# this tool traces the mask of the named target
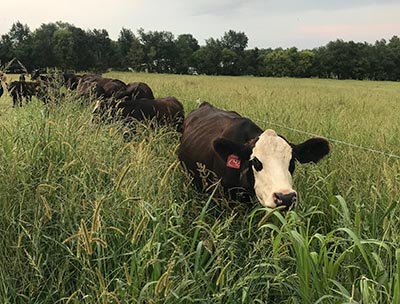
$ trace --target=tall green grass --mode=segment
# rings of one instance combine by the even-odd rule
[[[2,303],[359,303],[396,303],[400,301],[399,207],[400,161],[396,159],[335,143],[329,156],[317,165],[297,165],[293,180],[300,197],[300,204],[295,210],[285,213],[260,207],[256,202],[250,207],[199,193],[192,187],[190,178],[177,161],[176,152],[180,135],[166,128],[149,129],[144,123],[130,142],[123,142],[121,126],[117,124],[97,126],[91,122],[91,107],[78,102],[72,93],[59,105],[46,107],[36,100],[23,108],[12,109],[10,96],[0,98],[0,296]],[[174,95],[183,102],[186,112],[197,107],[196,100],[207,100],[218,106],[237,111],[255,120],[262,128],[273,128],[294,142],[304,141],[308,136],[271,124],[275,123],[400,155],[399,129],[400,87],[397,83],[228,77],[188,76],[123,73],[111,73],[106,75],[128,81],[145,81],[153,88],[156,96]]]

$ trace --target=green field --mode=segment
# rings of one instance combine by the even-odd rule
[[[252,208],[199,193],[192,187],[190,178],[177,161],[176,152],[180,135],[164,127],[151,130],[144,125],[131,142],[123,142],[119,124],[96,126],[91,121],[91,106],[83,105],[70,93],[62,104],[45,107],[35,99],[27,106],[13,110],[11,98],[5,94],[0,100],[0,303],[400,303],[400,83],[271,78],[190,76],[123,73],[107,73],[108,77],[118,78],[126,82],[143,81],[149,84],[158,98],[174,94],[184,105],[186,113],[197,107],[196,100],[208,101],[217,106],[236,111],[254,120],[263,128],[273,128],[294,143],[303,141],[311,136],[287,128],[293,128],[395,155],[389,156],[331,141],[331,154],[317,164],[297,165],[294,175],[294,187],[299,195],[299,206],[286,214],[263,208],[255,202]]]

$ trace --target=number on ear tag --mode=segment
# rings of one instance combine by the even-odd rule
[[[226,166],[230,168],[236,169],[240,169],[240,166],[241,162],[238,156],[233,154],[231,154],[230,156],[229,154],[226,164]]]

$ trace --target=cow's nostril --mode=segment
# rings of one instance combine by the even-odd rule
[[[285,194],[284,194],[281,192],[275,192],[273,195],[274,201],[277,206],[285,206],[289,208],[290,207],[297,202],[297,194],[296,192],[292,192]]]

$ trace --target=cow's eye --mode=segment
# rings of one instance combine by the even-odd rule
[[[259,159],[256,157],[254,157],[254,158],[250,160],[251,164],[254,168],[257,171],[261,171],[263,168],[263,166]]]

